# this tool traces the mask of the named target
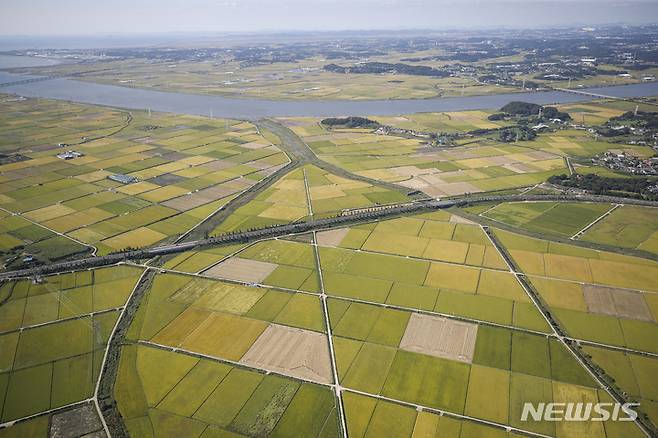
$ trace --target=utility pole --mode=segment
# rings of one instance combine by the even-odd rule
[[[639,108],[639,105],[636,105],[636,107],[634,111],[634,117],[637,117],[638,112]]]
[[[523,79],[522,90],[525,91],[526,87],[526,80],[525,78]]]

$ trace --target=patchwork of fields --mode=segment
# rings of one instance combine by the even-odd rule
[[[565,129],[538,135],[533,141],[500,142],[495,135],[462,138],[456,141],[459,145],[447,148],[428,147],[423,139],[375,134],[372,129],[326,129],[315,118],[280,118],[279,120],[300,136],[321,159],[363,176],[391,182],[420,191],[432,197],[447,197],[475,193],[529,187],[545,181],[549,176],[567,173],[564,157],[588,158],[608,150],[613,150],[647,158],[654,153],[650,147],[624,144],[615,145],[602,141],[598,141],[585,130]],[[504,127],[509,121],[488,121],[489,111],[465,111],[464,112],[428,113],[391,117],[372,117],[384,125],[424,132],[453,133]],[[589,110],[601,117],[611,114],[617,115],[623,112],[606,104]],[[601,172],[602,168],[581,166],[584,171]]]
[[[503,325],[515,326],[545,332],[548,328],[512,274],[508,272],[504,261],[478,225],[466,223],[447,213],[437,212],[430,214],[398,219],[317,233],[319,257],[323,272],[324,291],[329,295],[369,303],[378,303],[410,309],[430,311],[484,320]],[[256,243],[244,249],[236,248],[238,252],[227,260],[225,250],[220,256],[214,249],[182,254],[163,266],[176,271],[194,273],[225,280],[260,284],[272,287],[318,293],[320,286],[312,245],[300,239],[296,241],[279,239]]]
[[[119,315],[119,307],[123,306],[143,270],[131,267],[114,267],[45,277],[41,283],[33,283],[27,280],[4,283],[0,289],[0,297],[4,303],[0,308],[0,424],[6,422],[87,399],[93,395],[104,354],[107,341]]]
[[[215,231],[220,232],[234,231],[292,222],[312,217],[317,218],[335,215],[347,210],[406,201],[407,197],[401,193],[384,188],[373,186],[369,183],[347,179],[330,173],[312,165],[306,165],[287,174],[269,187],[246,205],[240,208],[218,227]]]
[[[317,233],[318,246],[306,239],[264,241],[252,244],[184,253],[170,260],[158,274],[140,305],[121,352],[114,396],[130,434],[152,436],[182,433],[193,436],[290,436],[304,430],[304,436],[338,436],[343,414],[349,436],[370,437],[383,433],[410,438],[424,430],[432,436],[510,436],[505,430],[468,421],[468,417],[550,436],[641,436],[631,423],[560,423],[519,421],[524,401],[611,400],[557,339],[548,335],[548,329],[481,228],[442,212]],[[4,307],[3,350],[15,352],[5,366],[3,421],[90,397],[97,377],[104,343],[117,315],[112,306],[121,306],[142,271],[138,268],[116,267],[50,277],[37,286],[25,281],[3,285],[3,296],[11,294],[11,307]],[[531,280],[569,331],[574,329],[570,322],[600,315],[602,302],[591,301],[589,289],[608,282],[577,283],[561,270],[538,273],[528,270]],[[654,359],[587,345],[586,352],[615,378],[621,388],[641,400],[643,411],[653,418],[658,404],[653,386]],[[66,317],[84,327],[87,311],[115,317],[86,327],[107,327],[88,344],[49,345],[48,358],[20,346],[24,335],[42,328],[19,328],[51,321],[48,338],[69,338]],[[634,301],[627,301],[615,310],[636,312],[617,315],[625,339],[646,338],[648,327],[628,325],[630,321],[655,324],[655,308],[645,292],[649,313],[642,314]],[[650,262],[550,243],[543,257],[570,255],[652,269]],[[524,270],[521,255],[540,245],[523,237],[496,231]],[[562,302],[576,302],[576,285],[581,288],[581,301],[591,308],[563,321]],[[42,398],[22,399],[23,410],[17,411],[16,386],[27,381]],[[256,282],[251,269],[235,269],[234,260],[272,265]],[[342,415],[334,392],[333,362],[341,388]],[[44,416],[21,424],[21,430],[40,430]],[[320,292],[326,291],[327,328]],[[118,290],[125,292],[111,300],[100,298]],[[589,340],[587,333],[575,332],[571,335]],[[319,257],[322,273],[318,272],[314,251]],[[54,395],[63,384],[70,391]],[[612,339],[593,340],[617,345]],[[598,333],[608,326],[592,326]],[[83,339],[86,332],[73,329]]]
[[[564,156],[589,157],[611,148],[610,144],[596,141],[581,131],[565,130],[540,136],[533,141],[521,141],[514,143],[502,143],[490,138],[482,138],[459,140],[465,145],[448,148],[429,148],[423,140],[375,134],[370,130],[358,129],[335,129],[330,131],[323,128],[317,119],[303,118],[279,119],[304,140],[321,159],[363,176],[396,183],[402,186],[421,191],[431,197],[447,197],[473,193],[529,187],[545,181],[551,175],[567,173]],[[499,127],[503,122],[489,122],[486,117],[488,113],[480,111],[458,113],[425,114],[401,117],[375,118],[383,123],[410,129],[450,132]],[[651,153],[649,148],[625,145],[618,148],[632,154],[644,156]]]
[[[328,388],[272,374],[268,375],[257,371],[209,359],[204,359],[145,346],[127,346],[122,349],[120,367],[115,396],[129,432],[135,436],[181,435],[199,437],[230,436],[337,436],[338,426],[334,395]]]
[[[479,214],[483,217],[541,234],[565,237],[617,247],[635,249],[658,254],[658,216],[655,208],[638,206],[585,203],[525,202],[523,203],[506,203],[494,206]]]
[[[501,231],[496,232],[522,271],[527,274],[537,290],[570,335],[580,339],[644,351],[658,353],[658,326],[655,321],[658,316],[658,262],[529,238]]]
[[[6,251],[21,245],[44,258],[56,258],[93,247],[101,254],[132,247],[146,246],[175,237],[189,230],[238,194],[286,164],[289,159],[249,123],[184,116],[121,112],[95,107],[50,102],[45,105],[35,101],[4,98],[0,150],[20,154],[25,160],[0,165],[1,190],[0,194],[2,249]],[[129,175],[135,182],[126,184],[107,178],[114,174]],[[56,156],[69,150],[84,154],[71,159],[61,159]]]
[[[431,413],[444,411],[552,436],[641,436],[629,423],[556,424],[548,422],[520,422],[523,401],[609,400],[607,395],[555,337],[548,337],[549,329],[480,227],[440,212],[317,233],[317,246],[305,238],[270,240],[220,251],[206,250],[181,254],[164,266],[173,272],[158,275],[140,309],[128,336],[140,345],[122,349],[122,374],[131,388],[140,380],[145,395],[138,407],[118,385],[119,406],[133,431],[156,431],[165,421],[196,430],[203,436],[216,429],[238,433],[265,429],[279,436],[279,422],[285,423],[299,391],[309,385],[325,397],[332,433],[340,422],[332,390],[331,362],[335,360],[349,436],[376,436],[377,431],[395,430],[396,436],[415,436],[417,427],[454,436],[507,436],[504,431],[452,417],[438,417]],[[148,381],[148,356],[168,357],[181,364],[165,384]],[[198,366],[213,383],[201,393],[194,390]],[[324,436],[329,432],[311,421],[308,414],[296,414],[305,420],[299,426]],[[237,382],[243,390],[233,390],[230,406],[219,397]],[[220,418],[202,414],[211,406],[222,406]],[[321,292],[326,292],[328,331],[323,315]],[[267,415],[254,419],[253,406],[262,406]],[[314,251],[318,251],[322,274],[318,273]],[[328,335],[332,341],[332,351],[327,350]],[[416,405],[429,410],[418,413]]]
[[[322,70],[327,61],[320,56],[291,62],[255,63],[250,65],[234,60],[223,60],[219,63],[192,62],[181,59],[175,64],[144,59],[116,60],[93,64],[62,64],[37,69],[40,74],[75,72],[90,70],[80,79],[101,83],[187,93],[236,96],[256,98],[304,100],[313,99],[422,99],[443,96],[482,95],[519,91],[515,87],[481,83],[469,77],[435,77],[401,74],[390,74],[348,75]],[[375,56],[391,62],[409,55],[405,51],[391,56]],[[112,69],[111,74],[95,72],[99,69]]]
[[[545,241],[493,228],[498,248],[480,225],[444,210],[240,244],[199,248],[163,258],[0,283],[0,436],[43,436],[71,422],[57,409],[74,403],[89,419],[84,433],[102,433],[93,400],[111,334],[130,297],[146,268],[155,275],[145,286],[117,346],[117,373],[111,393],[130,436],[254,437],[271,436],[337,437],[346,430],[350,437],[490,437],[547,436],[565,438],[587,436],[611,438],[644,436],[634,423],[521,421],[523,402],[611,401],[610,395],[553,331],[519,279],[525,276],[557,322],[577,346],[654,424],[658,423],[658,262],[584,247],[584,241],[657,253],[658,225],[654,208],[594,203],[526,202],[479,206],[469,212],[544,236]],[[97,254],[173,240],[290,161],[273,136],[246,122],[124,111],[64,103],[4,98],[0,135],[0,249],[7,269],[28,253],[43,261],[95,250]],[[373,134],[365,130],[326,130],[313,119],[282,119],[321,159],[360,175],[395,183],[438,197],[533,186],[553,174],[566,172],[564,156],[587,157],[610,146],[569,129],[541,136],[535,141],[503,144],[488,138],[445,149],[427,148],[419,140]],[[221,233],[337,215],[349,210],[409,201],[402,193],[334,174],[306,162],[276,180],[230,214],[212,232]],[[507,122],[490,122],[485,111],[378,118],[383,123],[409,129],[454,132],[502,127]],[[584,104],[570,106],[595,120],[616,114],[620,109]],[[70,149],[84,154],[66,160],[56,156]],[[115,174],[137,179],[126,184],[107,177]],[[574,239],[570,245],[549,240],[553,236]],[[642,155],[647,149],[628,146],[627,150]],[[510,267],[500,251],[508,253],[516,266]]]

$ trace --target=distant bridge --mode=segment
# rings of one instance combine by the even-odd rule
[[[626,100],[627,98],[604,95],[590,92],[583,90],[563,88],[552,88],[553,90],[563,92],[591,97],[603,99]]]
[[[93,70],[82,72],[64,73],[45,76],[40,76],[32,77],[4,83],[0,83],[0,88],[4,87],[8,87],[22,85],[50,80],[82,76],[86,74],[95,73],[112,70],[113,69],[102,69],[100,70]]]
[[[625,101],[640,103],[646,105],[651,105],[658,106],[658,103],[653,102],[640,99],[639,98],[621,97],[612,96],[589,92],[589,91],[579,89],[559,88],[551,88],[552,90],[561,92],[568,93],[590,97],[598,99],[605,99]]]

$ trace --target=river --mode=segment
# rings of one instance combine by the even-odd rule
[[[22,56],[4,55],[0,54],[0,69],[15,68],[22,68],[42,66],[48,66],[60,64],[62,61],[52,58],[38,57]]]
[[[280,116],[310,116],[319,117],[353,115],[395,115],[427,112],[496,109],[515,99],[539,104],[569,103],[592,100],[591,97],[556,91],[544,92],[531,92],[477,96],[406,100],[376,100],[362,101],[316,100],[298,101],[272,100],[177,93],[102,84],[65,79],[52,79],[33,83],[0,87],[0,93],[12,93],[28,97],[39,97],[139,110],[151,109],[155,111],[229,118],[252,119]],[[596,94],[618,97],[642,97],[658,95],[658,81],[638,84],[592,88],[586,90]],[[0,71],[0,84],[21,80],[29,77]]]

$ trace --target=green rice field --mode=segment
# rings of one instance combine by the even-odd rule
[[[2,285],[2,294],[7,300],[0,308],[0,398],[3,402],[0,406],[0,418],[3,423],[84,400],[93,395],[105,351],[107,341],[119,315],[118,307],[123,306],[141,274],[141,269],[128,267],[114,267],[45,277],[42,282],[35,284],[30,281],[7,282]]]
[[[225,232],[242,230],[336,215],[350,210],[407,201],[406,196],[399,192],[379,187],[375,187],[367,183],[347,179],[327,172],[313,165],[307,165],[288,173],[246,205],[240,208],[216,229],[215,232]]]
[[[658,264],[650,260],[544,241],[501,231],[496,232],[518,265],[529,277],[534,287],[570,334],[577,338],[657,353],[658,345],[653,340],[658,328],[656,324],[657,309],[655,276],[658,272]],[[600,294],[612,294],[618,297],[613,307],[604,303]]]
[[[21,154],[24,160],[0,165],[0,209],[0,229],[4,235],[1,251],[19,253],[27,252],[41,258],[60,258],[70,254],[95,249],[101,254],[132,247],[148,246],[184,233],[227,203],[230,199],[287,163],[288,159],[279,149],[258,133],[253,125],[244,122],[116,110],[50,101],[45,102],[29,99],[5,102],[0,113],[4,123],[0,131],[0,152]],[[134,182],[126,184],[108,179],[115,174],[132,176]],[[56,156],[69,150],[83,155],[71,159],[62,159]],[[52,126],[56,118],[57,128]]]
[[[19,279],[0,282],[0,437],[105,436],[95,404],[108,420],[110,411],[132,437],[384,437],[517,438],[523,436],[627,438],[645,436],[634,422],[581,422],[521,421],[523,403],[611,402],[606,386],[579,361],[583,356],[654,425],[658,422],[658,340],[658,274],[655,209],[599,203],[549,201],[474,205],[463,211],[456,208],[351,222],[346,225],[224,245],[213,242],[147,260],[126,258],[108,267],[83,269],[69,264],[71,271],[47,276],[35,271]],[[280,118],[321,160],[371,180],[359,181],[311,159],[295,162],[257,191],[248,189],[290,163],[284,138],[244,121],[123,110],[53,101],[2,97],[0,140],[0,257],[4,270],[172,242],[223,209],[195,233],[217,234],[330,217],[413,200],[384,181],[415,191],[411,197],[443,198],[498,191],[542,193],[547,176],[566,172],[565,156],[586,160],[611,144],[593,139],[585,130],[565,129],[541,134],[532,142],[501,143],[495,136],[465,137],[453,147],[429,147],[421,139],[382,135],[363,129],[328,129],[313,118]],[[459,133],[505,127],[510,121],[489,121],[490,110],[377,117],[381,123],[406,129]],[[620,106],[584,103],[565,106],[595,125],[619,114]],[[616,145],[620,149],[646,155],[646,146]],[[360,82],[340,91],[356,96]],[[280,83],[274,95],[297,85]],[[95,395],[103,387],[110,399]],[[63,430],[75,422],[76,433]],[[369,85],[385,94],[379,82]]]

